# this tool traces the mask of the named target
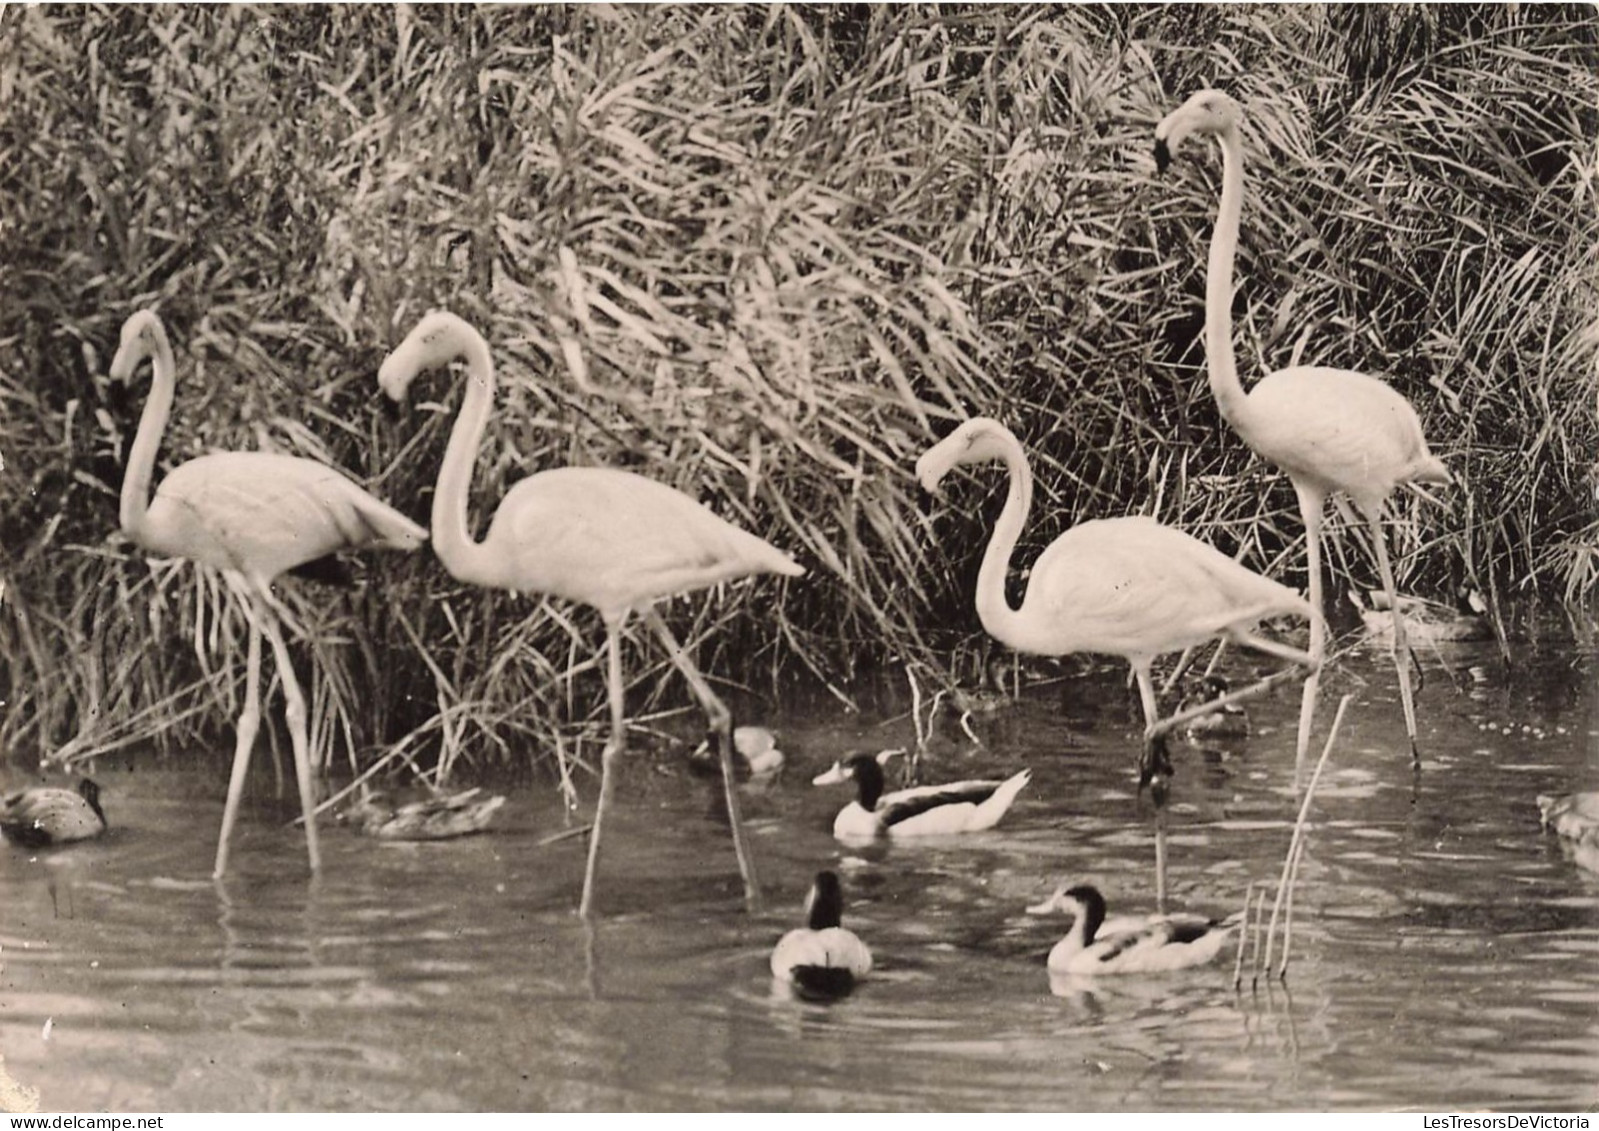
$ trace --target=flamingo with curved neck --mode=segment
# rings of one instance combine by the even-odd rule
[[[579,912],[587,918],[592,912],[602,833],[614,789],[614,765],[626,742],[619,632],[629,613],[639,613],[660,639],[697,696],[715,730],[735,848],[749,904],[758,903],[759,888],[738,805],[733,764],[732,716],[653,606],[660,599],[756,573],[798,576],[805,572],[789,555],[727,522],[682,492],[630,472],[598,467],[570,467],[541,471],[515,484],[501,502],[482,541],[473,539],[467,513],[472,471],[492,406],[496,379],[488,345],[472,326],[451,313],[439,311],[427,314],[382,364],[378,380],[388,396],[400,402],[419,373],[465,358],[467,387],[439,472],[431,516],[435,550],[450,574],[471,584],[561,597],[596,608],[606,628],[611,736],[603,752],[600,790]]]
[[[1005,576],[1031,507],[1032,478],[1022,443],[997,420],[975,417],[920,456],[915,470],[924,489],[934,491],[955,466],[999,462],[1008,468],[1009,492],[984,554],[977,579],[975,605],[987,632],[1016,651],[1055,656],[1081,652],[1120,656],[1130,663],[1137,680],[1146,723],[1145,748],[1140,765],[1141,783],[1154,778],[1156,806],[1163,806],[1164,778],[1171,774],[1160,737],[1183,721],[1260,692],[1276,677],[1160,721],[1150,667],[1156,657],[1220,637],[1315,670],[1316,657],[1259,636],[1254,630],[1262,619],[1285,614],[1316,620],[1311,605],[1289,588],[1255,573],[1205,543],[1143,515],[1083,522],[1060,535],[1038,556],[1020,606],[1012,608],[1005,594]],[[1164,901],[1163,824],[1157,824],[1157,881]]]
[[[131,540],[150,552],[184,558],[220,570],[241,598],[250,629],[244,707],[237,724],[235,752],[214,869],[217,878],[225,874],[231,832],[235,822],[259,721],[261,636],[264,631],[271,643],[284,695],[312,871],[320,867],[305,701],[280,629],[272,581],[281,574],[343,550],[378,548],[414,550],[427,540],[427,532],[332,468],[310,459],[274,453],[216,452],[185,462],[166,476],[150,498],[155,460],[173,404],[176,381],[173,353],[162,322],[152,310],[141,310],[126,320],[109,374],[126,383],[146,358],[152,360],[152,387],[131,449],[120,498],[119,523]]]
[[[1246,392],[1240,383],[1232,339],[1231,301],[1243,197],[1243,158],[1239,124],[1243,113],[1235,100],[1219,90],[1201,90],[1157,125],[1155,149],[1158,166],[1164,171],[1186,136],[1215,136],[1223,155],[1223,184],[1208,259],[1206,283],[1206,346],[1209,386],[1224,418],[1252,450],[1287,473],[1294,486],[1306,529],[1310,600],[1319,613],[1324,610],[1321,573],[1321,523],[1327,497],[1342,490],[1369,523],[1380,576],[1393,613],[1393,650],[1413,759],[1418,758],[1416,715],[1409,675],[1410,657],[1381,519],[1384,502],[1401,483],[1448,484],[1452,479],[1444,464],[1430,453],[1418,416],[1408,401],[1381,380],[1362,373],[1318,366],[1297,366],[1272,372]],[[1297,761],[1306,757],[1318,687],[1317,674],[1306,681],[1296,746]],[[1325,626],[1319,618],[1312,621],[1310,652],[1320,661],[1325,647]]]

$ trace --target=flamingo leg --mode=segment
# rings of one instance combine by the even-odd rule
[[[706,711],[711,729],[715,731],[730,824],[748,908],[753,912],[760,908],[760,893],[753,855],[747,840],[739,805],[733,761],[732,714],[685,652],[658,611],[650,607],[644,614],[646,620],[666,645],[673,662],[689,683]]]
[[[606,619],[607,645],[607,688],[611,719],[611,733],[602,753],[601,782],[591,833],[579,914],[586,920],[592,916],[594,895],[603,825],[614,793],[614,770],[616,761],[625,745],[625,723],[623,693],[623,676],[620,653],[620,619]]]
[[[1133,665],[1146,723],[1144,747],[1140,765],[1140,789],[1147,780],[1151,785],[1151,796],[1155,806],[1157,910],[1163,914],[1166,907],[1166,828],[1165,805],[1168,787],[1167,783],[1172,771],[1162,735],[1156,732],[1158,706],[1148,660]]]
[[[1306,533],[1309,601],[1315,613],[1310,626],[1310,653],[1313,663],[1304,685],[1296,741],[1296,774],[1303,765],[1309,748],[1319,687],[1320,666],[1324,656],[1326,628],[1321,565],[1321,528],[1325,501],[1319,492],[1295,484]]]
[[[236,725],[236,747],[212,876],[219,879],[225,874],[231,835],[236,819],[250,758],[260,721],[259,695],[261,650],[261,627],[253,603],[247,598],[242,602],[249,625],[245,703]]]
[[[307,729],[308,712],[303,694],[294,672],[288,648],[275,618],[264,605],[259,612],[262,625],[272,647],[285,701],[285,714],[289,729],[303,814],[310,868],[313,874],[320,872],[320,854],[315,812],[316,808],[315,785],[309,752]]]
[[[1387,549],[1379,510],[1368,517],[1382,581],[1392,617],[1393,635],[1391,647],[1398,674],[1403,708],[1413,763],[1419,765],[1420,759],[1417,741],[1417,724],[1409,671],[1412,658],[1405,633],[1404,620],[1399,604],[1394,577]]]

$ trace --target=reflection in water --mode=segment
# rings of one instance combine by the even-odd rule
[[[746,914],[715,788],[668,759],[629,763],[608,868],[617,913],[587,925],[575,915],[584,842],[546,839],[567,819],[553,790],[515,795],[493,834],[438,844],[386,844],[330,829],[322,878],[310,882],[294,835],[259,791],[235,835],[234,868],[222,883],[207,878],[222,785],[193,769],[98,773],[121,817],[105,838],[56,853],[0,852],[0,1056],[18,1086],[38,1089],[42,1109],[863,1109],[1573,1108],[1599,1102],[1599,880],[1577,846],[1540,831],[1535,795],[1599,785],[1591,660],[1562,657],[1507,678],[1488,652],[1455,647],[1463,691],[1435,679],[1421,699],[1424,765],[1414,777],[1385,658],[1380,653],[1333,673],[1360,694],[1316,795],[1297,896],[1289,983],[1264,974],[1233,989],[1231,946],[1212,967],[1120,979],[1051,979],[1043,960],[1063,926],[1024,915],[1063,875],[1099,886],[1118,911],[1151,912],[1152,832],[1129,775],[1140,726],[1115,673],[1056,685],[970,723],[985,745],[975,749],[952,723],[924,757],[927,781],[979,777],[1027,763],[1035,779],[997,829],[919,843],[837,844],[829,834],[838,798],[805,782],[844,751],[909,739],[909,721],[783,719],[788,768],[747,806],[771,911]],[[1221,918],[1238,910],[1250,881],[1275,885],[1295,816],[1292,694],[1252,705],[1252,734],[1175,750],[1171,878],[1173,905]],[[823,1005],[775,994],[767,959],[820,867],[839,871],[849,894],[849,925],[871,944],[877,966],[848,999]]]

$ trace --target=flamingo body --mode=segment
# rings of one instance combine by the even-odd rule
[[[1052,655],[1085,652],[1148,659],[1210,640],[1219,635],[1249,631],[1262,620],[1277,615],[1311,616],[1309,603],[1287,587],[1253,572],[1205,543],[1143,515],[1082,522],[1059,536],[1036,560],[1027,590],[1006,643],[1021,651]]]
[[[788,931],[779,941],[772,953],[769,964],[773,976],[782,982],[791,984],[805,996],[824,998],[843,996],[871,971],[873,963],[869,949],[855,934],[841,926],[842,894],[838,877],[830,871],[819,872],[807,898],[807,926]]]
[[[145,359],[152,360],[152,388],[130,452],[120,499],[120,527],[136,544],[153,553],[188,559],[219,570],[242,587],[250,627],[244,709],[238,721],[236,747],[214,869],[217,878],[225,873],[230,839],[259,722],[260,643],[263,632],[270,638],[284,694],[312,871],[320,867],[305,703],[279,626],[270,587],[279,574],[337,551],[372,548],[417,549],[427,538],[428,532],[333,469],[310,459],[272,453],[219,452],[188,460],[165,477],[151,498],[154,463],[175,396],[176,377],[171,345],[156,313],[143,309],[126,319],[111,367],[111,377],[126,382]]]

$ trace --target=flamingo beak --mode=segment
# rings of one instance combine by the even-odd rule
[[[813,779],[812,784],[817,786],[835,784],[848,780],[849,775],[841,762],[836,761],[831,767]]]
[[[1164,174],[1172,163],[1172,154],[1164,137],[1157,137],[1154,147],[1154,153],[1158,172]]]

